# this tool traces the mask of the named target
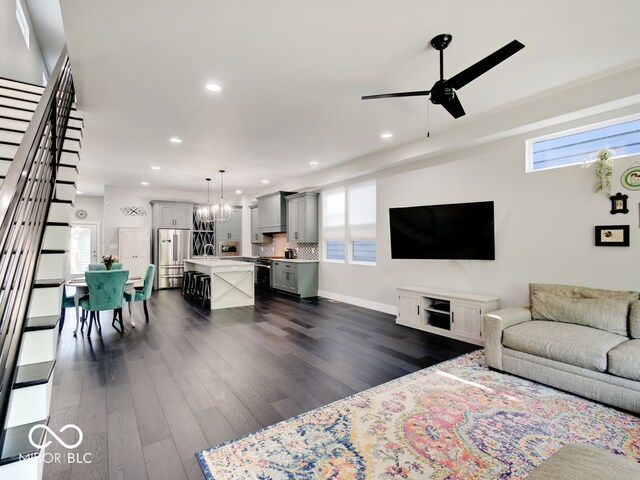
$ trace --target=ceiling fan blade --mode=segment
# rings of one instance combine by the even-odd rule
[[[456,119],[460,117],[465,115],[465,112],[457,95],[454,94],[454,96],[452,99],[442,103],[441,105]]]
[[[471,66],[445,81],[444,84],[457,90],[461,88],[516,53],[525,46],[517,40],[513,41]]]
[[[405,97],[416,96],[424,96],[430,94],[430,89],[425,91],[416,91],[410,92],[390,93],[386,94],[370,95],[361,97],[362,100],[372,99],[387,98]]]

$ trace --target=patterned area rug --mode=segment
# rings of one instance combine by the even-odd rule
[[[207,479],[224,480],[254,479],[267,480],[296,479],[470,479],[523,478],[566,443],[587,443],[640,461],[640,418],[519,378],[491,371],[484,367],[483,351],[477,351],[390,382],[269,427],[242,438],[195,454]]]

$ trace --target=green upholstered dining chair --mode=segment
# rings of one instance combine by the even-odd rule
[[[90,271],[102,271],[106,270],[104,263],[89,263],[88,266],[87,270]]]
[[[64,325],[66,313],[66,308],[71,308],[75,307],[75,303],[74,296],[68,297],[66,293],[66,289],[63,285],[62,291],[61,310],[59,322],[59,334],[62,330]]]
[[[155,269],[155,265],[150,264],[147,269],[144,280],[144,284],[141,289],[137,288],[134,295],[125,292],[124,295],[125,301],[129,303],[129,310],[131,307],[131,301],[135,302],[142,301],[145,315],[146,322],[149,323],[149,318],[147,306],[147,300],[151,295]],[[129,313],[131,317],[131,309]]]
[[[112,270],[110,271],[85,271],[85,278],[89,291],[89,295],[80,300],[80,305],[83,309],[90,312],[89,330],[86,335],[90,336],[94,319],[95,319],[99,329],[101,325],[97,317],[96,312],[108,310],[114,310],[112,326],[118,330],[115,324],[119,317],[120,329],[120,333],[124,332],[122,313],[122,303],[125,285],[129,275],[129,270]]]
[[[123,264],[121,263],[113,263],[111,269],[112,270],[121,270],[123,266]]]

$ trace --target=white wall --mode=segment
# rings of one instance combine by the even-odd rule
[[[93,222],[103,222],[103,209],[104,199],[103,197],[82,195],[77,195],[74,202],[74,207],[72,210],[72,222],[76,221],[75,212],[80,209],[84,209],[88,215],[84,221]]]
[[[119,244],[118,227],[134,227],[151,228],[152,224],[152,214],[150,200],[145,194],[148,192],[143,192],[127,187],[105,186],[104,193],[103,227],[104,237],[104,254],[118,254]],[[123,213],[122,208],[131,206],[143,208],[147,214],[140,216],[128,216]]]
[[[639,192],[626,191],[620,184],[620,174],[639,157],[616,160],[613,178],[613,193],[621,191],[629,195],[629,215],[609,214],[611,203],[603,193],[593,193],[594,171],[576,166],[525,174],[525,135],[510,138],[448,154],[377,176],[377,266],[370,266],[320,263],[320,289],[325,295],[393,312],[396,302],[396,286],[418,285],[464,292],[499,295],[503,306],[526,305],[528,282],[563,283],[615,289],[640,290],[640,280],[636,270],[640,260]],[[392,207],[482,201],[495,201],[496,261],[391,260],[388,209]],[[631,224],[631,247],[594,247],[594,225]]]
[[[0,4],[0,76],[14,80],[41,85],[43,72],[48,79],[48,73],[41,52],[38,40],[36,37],[26,2],[21,0],[30,29],[30,49],[27,48],[16,18],[16,4],[14,0],[3,0]]]

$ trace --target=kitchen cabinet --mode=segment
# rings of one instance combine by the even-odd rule
[[[287,207],[287,242],[292,243],[318,243],[318,193],[301,193],[286,197]]]
[[[279,191],[271,194],[265,195],[258,197],[258,229],[259,233],[278,233],[286,231],[287,221],[286,196],[296,192],[285,192]]]
[[[217,242],[241,242],[242,236],[242,206],[234,206],[230,220],[224,223],[215,222],[215,237]]]
[[[192,220],[193,204],[155,201],[152,201],[152,220],[153,228],[167,228],[192,229]]]
[[[293,294],[297,295],[301,298],[314,297],[318,295],[318,261],[295,261],[277,260],[272,262],[271,267],[271,288]]]
[[[137,228],[121,227],[119,230],[119,258],[124,270],[129,270],[130,276],[141,276],[143,280],[148,266],[151,262],[151,239],[150,230],[146,228]]]
[[[499,298],[485,295],[467,294],[415,287],[400,287],[398,291],[398,312],[396,323],[429,332],[479,345],[483,345],[483,337],[482,324],[484,315],[499,308]]]
[[[258,216],[259,214],[258,205],[250,205],[251,231],[251,243],[261,244],[272,243],[273,239],[272,235],[266,235],[260,232],[258,228],[258,224],[259,220]]]

